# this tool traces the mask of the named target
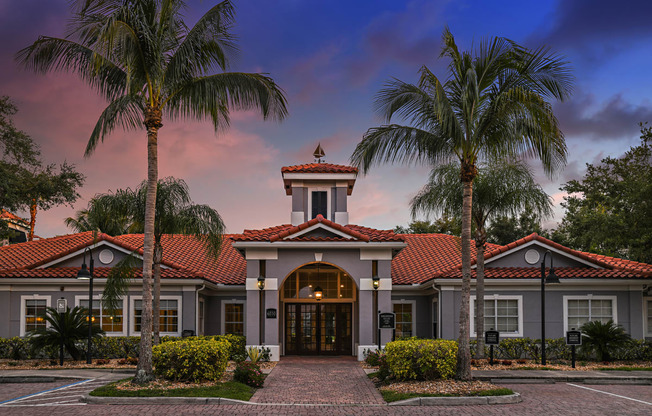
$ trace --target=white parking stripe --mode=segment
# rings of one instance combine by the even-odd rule
[[[44,406],[55,405],[57,398],[78,397],[82,396],[81,394],[73,396],[67,394],[70,393],[75,393],[74,389],[77,389],[83,385],[84,389],[82,391],[87,390],[96,383],[90,383],[96,380],[94,379],[89,379],[64,386],[17,398],[8,400],[0,403],[0,406],[24,407],[27,406]],[[30,402],[36,402],[43,400],[53,400],[53,403],[41,403],[27,404]],[[56,396],[56,394],[61,394],[65,389],[64,396]],[[55,394],[55,397],[50,395]]]
[[[588,390],[608,395],[633,401],[649,405],[652,405],[652,403],[620,395],[595,389],[570,383],[565,383],[568,385]]]

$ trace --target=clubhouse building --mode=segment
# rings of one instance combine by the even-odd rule
[[[354,167],[324,163],[312,163],[281,168],[283,188],[290,202],[289,223],[226,236],[218,259],[208,257],[202,243],[190,236],[164,236],[160,319],[162,335],[237,333],[247,336],[247,344],[269,346],[275,360],[284,355],[361,355],[364,350],[403,336],[457,339],[461,296],[461,251],[459,237],[440,234],[397,234],[390,230],[379,230],[349,223],[348,199],[352,196],[358,172]],[[485,328],[499,330],[501,338],[520,337],[541,338],[541,264],[547,251],[546,268],[552,263],[561,284],[546,286],[546,338],[557,338],[587,321],[612,319],[636,339],[652,337],[652,265],[573,250],[534,234],[504,246],[487,244],[485,259]],[[0,247],[0,337],[24,336],[31,330],[45,326],[44,310],[64,297],[68,306],[88,306],[88,280],[76,280],[85,252],[91,249],[94,266],[93,314],[108,336],[139,336],[142,304],[140,275],[133,281],[128,295],[122,299],[122,306],[113,317],[100,304],[101,293],[110,269],[131,252],[142,255],[143,234],[116,236],[83,232]],[[395,312],[395,328],[378,331],[377,312]],[[472,274],[471,311],[474,306],[475,265]],[[473,313],[471,315],[471,336],[475,338]]]

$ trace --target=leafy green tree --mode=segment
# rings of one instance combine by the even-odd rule
[[[652,128],[641,124],[641,145],[631,148],[619,158],[606,157],[597,165],[587,164],[587,172],[581,180],[571,180],[560,188],[568,193],[562,206],[566,209],[561,223],[554,235],[572,248],[641,262],[652,263]]]
[[[30,217],[28,238],[30,242],[33,238],[37,209],[47,210],[57,205],[74,203],[79,196],[76,189],[82,186],[85,178],[82,174],[76,171],[74,166],[65,162],[57,168],[55,164],[43,165],[39,148],[28,134],[16,128],[11,118],[17,111],[16,107],[7,96],[1,96],[0,101],[0,149],[2,149],[2,158],[0,162],[0,208],[10,210],[30,210]],[[2,226],[0,230],[0,237],[7,234],[6,223],[0,222]]]
[[[460,303],[460,327],[457,378],[465,380],[471,379],[470,365],[469,314],[471,256],[471,214],[473,182],[478,173],[477,162],[499,157],[508,160],[516,160],[523,156],[540,158],[546,173],[550,174],[565,165],[567,148],[548,99],[565,99],[569,94],[572,80],[568,64],[545,48],[529,50],[507,39],[499,37],[481,41],[477,47],[469,51],[460,51],[450,31],[445,28],[441,56],[449,59],[447,79],[443,82],[425,66],[421,67],[419,84],[413,85],[394,78],[376,97],[376,109],[388,124],[395,117],[404,119],[408,125],[390,124],[369,129],[351,156],[351,161],[365,173],[375,164],[400,162],[405,163],[421,163],[432,166],[456,160],[460,163],[460,179],[463,185],[462,229],[461,236],[462,264],[462,299]]]
[[[161,264],[163,256],[162,238],[167,235],[173,239],[175,234],[190,235],[202,242],[210,258],[217,259],[220,249],[225,228],[222,220],[217,211],[207,205],[193,204],[187,184],[181,179],[170,177],[158,180],[156,207],[154,263],[153,268],[154,283],[153,302],[153,317],[159,317]],[[86,211],[95,223],[88,228],[74,228],[78,231],[96,231],[95,224],[104,224],[112,228],[112,218],[119,218],[121,224],[128,224],[124,232],[143,233],[148,184],[145,180],[136,190],[120,189],[113,193],[98,195],[91,200]],[[119,299],[126,294],[128,281],[133,277],[135,262],[128,258],[114,269],[107,280],[103,296],[103,304],[110,310],[114,309]],[[158,319],[153,319],[154,344],[158,344],[160,340]],[[74,222],[74,227],[80,227],[86,224],[83,220]]]
[[[611,319],[605,323],[599,321],[593,321],[583,324],[580,329],[582,333],[582,347],[583,351],[589,354],[595,354],[598,361],[611,361],[612,353],[613,352],[625,346],[631,341],[631,337],[622,326],[615,324]]]
[[[500,215],[492,219],[487,229],[487,241],[494,244],[505,245],[531,234],[536,233],[547,238],[551,238],[550,232],[542,228],[540,216],[532,210],[526,209],[519,216],[505,215]]]
[[[449,216],[444,213],[441,217],[433,221],[425,220],[415,220],[409,223],[407,227],[398,226],[393,230],[397,233],[404,234],[429,234],[433,233],[453,235],[459,236],[461,231],[461,218]]]
[[[530,210],[542,216],[549,216],[552,212],[552,204],[549,197],[535,180],[528,166],[522,162],[512,162],[494,161],[492,164],[478,165],[478,174],[474,180],[472,207],[472,219],[475,232],[476,264],[476,312],[477,356],[482,358],[484,354],[484,257],[487,238],[487,223],[500,216],[524,213]],[[461,215],[463,200],[463,186],[459,179],[460,163],[436,166],[432,171],[428,182],[411,201],[411,215],[452,212],[457,216]]]
[[[183,13],[186,5],[182,0],[78,0],[72,2],[73,14],[68,37],[62,38],[42,36],[35,42],[18,53],[18,60],[27,68],[38,72],[65,71],[77,74],[110,103],[100,116],[87,144],[86,155],[90,155],[101,141],[117,127],[133,130],[145,127],[147,135],[148,190],[144,232],[143,303],[141,354],[134,383],[143,383],[153,379],[151,334],[152,320],[152,265],[154,257],[154,226],[158,167],[157,144],[164,117],[173,120],[211,120],[216,131],[229,126],[229,110],[258,109],[264,118],[282,119],[287,115],[286,100],[281,90],[270,77],[262,74],[223,72],[228,68],[229,58],[236,49],[230,31],[234,21],[234,8],[230,1],[224,1],[214,6],[191,27],[185,25]]]
[[[64,313],[60,313],[54,308],[48,307],[44,318],[48,325],[48,327],[35,330],[29,333],[30,341],[33,349],[51,349],[55,350],[61,348],[61,356],[63,356],[63,348],[74,360],[78,360],[81,352],[77,345],[80,340],[88,339],[88,317],[87,310],[79,307],[69,308]],[[92,325],[92,336],[97,337],[105,332],[98,326]]]

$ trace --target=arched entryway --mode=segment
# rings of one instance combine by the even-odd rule
[[[354,318],[357,288],[352,278],[343,270],[333,265],[325,263],[309,263],[295,270],[286,277],[280,292],[280,300],[284,312],[283,335],[285,355],[352,355],[354,338]],[[321,301],[316,295],[317,289],[321,289]]]

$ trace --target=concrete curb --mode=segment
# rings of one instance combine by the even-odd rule
[[[473,379],[484,381],[488,381],[494,384],[551,384],[569,382],[587,384],[594,384],[598,385],[613,384],[620,385],[624,384],[633,385],[652,385],[652,378],[632,377],[581,377],[569,377],[565,376],[543,377],[505,377],[498,378],[489,376],[481,377],[475,377]]]
[[[520,393],[515,393],[511,395],[497,396],[456,397],[417,397],[409,399],[388,403],[389,406],[453,406],[476,405],[513,404],[523,402]]]
[[[80,401],[90,404],[119,405],[180,405],[184,404],[207,405],[258,404],[240,400],[216,397],[103,397],[84,395]]]

